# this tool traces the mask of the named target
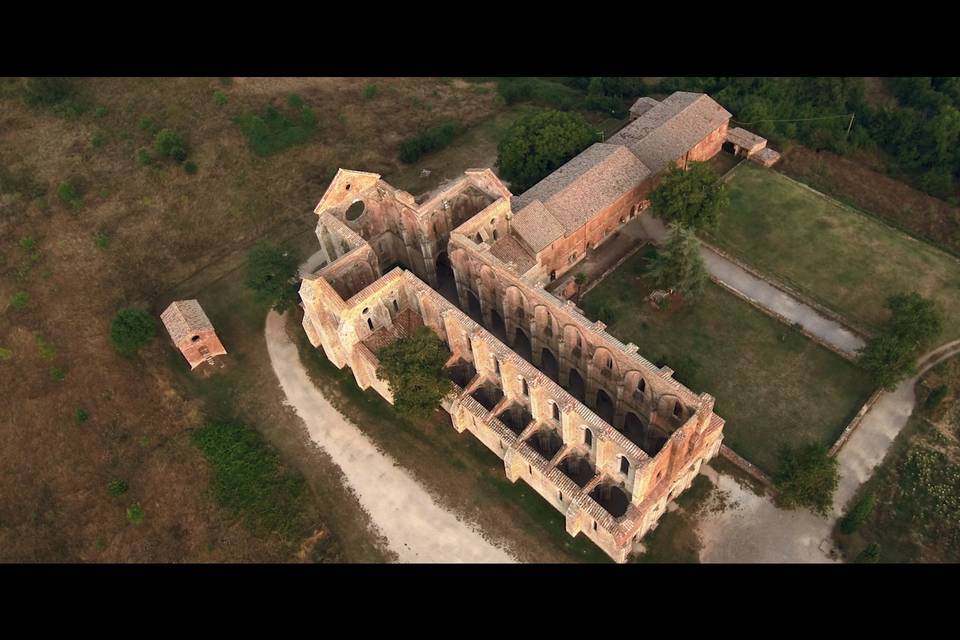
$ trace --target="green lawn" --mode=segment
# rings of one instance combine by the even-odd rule
[[[691,303],[675,303],[669,309],[657,311],[642,299],[651,289],[641,274],[652,248],[633,256],[585,296],[581,306],[592,319],[603,305],[613,314],[607,330],[622,341],[638,344],[640,354],[657,364],[674,368],[674,377],[697,392],[708,392],[716,398],[716,412],[726,420],[725,444],[769,473],[775,470],[777,448],[783,444],[799,444],[812,439],[831,445],[873,390],[865,374],[845,359],[805,338],[802,334],[764,314],[710,282],[700,298]]]
[[[883,303],[889,295],[914,290],[939,302],[945,315],[944,330],[939,342],[960,337],[960,261],[867,216],[803,188],[777,172],[744,162],[729,179],[730,206],[723,212],[718,229],[708,235],[711,242],[739,257],[762,272],[777,278],[867,329],[876,329],[887,315]]]

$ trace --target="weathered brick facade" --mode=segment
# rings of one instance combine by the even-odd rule
[[[350,366],[360,388],[372,388],[392,402],[388,384],[376,377],[376,350],[423,324],[440,336],[453,354],[448,365],[456,390],[442,402],[457,432],[469,431],[502,459],[509,480],[523,480],[565,515],[569,534],[583,533],[618,562],[624,562],[643,536],[656,525],[668,502],[689,486],[703,462],[717,455],[722,442],[724,421],[713,412],[714,399],[706,393],[697,395],[675,380],[669,367],[658,368],[638,354],[638,346],[619,342],[600,322],[591,322],[570,302],[557,299],[543,285],[569,269],[632,217],[643,214],[647,195],[667,166],[708,159],[718,152],[727,136],[729,114],[702,94],[675,94],[660,104],[648,99],[638,117],[606,145],[595,145],[520,197],[514,197],[490,170],[469,170],[462,179],[421,205],[374,174],[340,170],[316,208],[318,236],[325,260],[314,273],[304,275],[301,290],[304,331],[338,368]],[[451,269],[459,308],[438,292],[438,269]],[[505,345],[489,329],[502,328]],[[521,343],[529,361],[516,353]],[[390,268],[399,261],[411,269]]]

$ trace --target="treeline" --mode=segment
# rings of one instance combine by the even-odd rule
[[[508,105],[523,102],[527,102],[564,111],[578,110],[603,112],[617,118],[625,118],[633,101],[648,89],[639,77],[577,77],[527,78],[501,78],[497,80],[497,91]]]
[[[957,182],[960,170],[960,79],[941,77],[895,78],[887,80],[887,87],[896,99],[897,106],[874,107],[866,102],[864,78],[763,78],[690,77],[664,79],[658,89],[664,94],[679,90],[706,92],[734,114],[749,129],[774,141],[795,140],[808,147],[847,154],[857,150],[883,150],[891,160],[889,171],[898,178],[905,178],[916,187],[934,196],[957,202]],[[855,114],[853,126],[847,133],[850,120],[844,114]]]

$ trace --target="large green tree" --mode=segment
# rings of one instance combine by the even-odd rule
[[[717,176],[709,166],[698,162],[690,162],[686,170],[674,166],[664,177],[660,184],[650,195],[651,202],[658,215],[668,222],[677,223],[696,230],[713,227],[718,220],[719,212],[729,202],[726,190],[726,184],[718,180]]]
[[[298,258],[291,250],[261,242],[248,253],[246,286],[253,291],[257,303],[270,305],[275,311],[282,312],[299,301]]]
[[[452,389],[452,383],[443,368],[451,354],[439,337],[426,327],[421,327],[413,336],[402,338],[378,351],[377,355],[380,361],[377,371],[378,378],[387,381],[394,398],[394,405],[399,413],[416,417],[428,417],[437,409],[441,401]]]
[[[599,135],[578,113],[551,111],[534,112],[521,117],[511,125],[498,146],[498,165],[501,177],[509,182],[513,191],[519,193],[528,189],[594,142],[599,142]]]
[[[687,297],[693,297],[701,293],[708,277],[700,251],[700,244],[692,230],[680,225],[673,225],[665,244],[651,261],[648,274],[655,285],[662,289],[672,289]]]
[[[914,370],[917,358],[941,332],[942,324],[941,313],[935,302],[914,292],[889,296],[885,306],[892,312],[878,333],[869,340],[859,355],[859,362],[871,375],[875,383],[884,388],[891,389]]]
[[[826,447],[818,443],[812,443],[797,448],[787,447],[782,448],[779,453],[780,461],[779,468],[773,479],[778,492],[777,499],[778,504],[785,508],[807,507],[816,514],[826,517],[832,506],[833,494],[839,482],[838,461],[833,457],[829,456]]]

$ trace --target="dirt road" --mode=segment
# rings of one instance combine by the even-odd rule
[[[267,319],[265,333],[271,364],[287,400],[303,421],[313,441],[328,453],[343,472],[348,483],[400,562],[516,562],[510,553],[485,539],[478,530],[435,502],[428,492],[391,458],[378,450],[371,440],[334,408],[315,387],[300,360],[296,347],[285,333],[285,317],[271,311]]]

